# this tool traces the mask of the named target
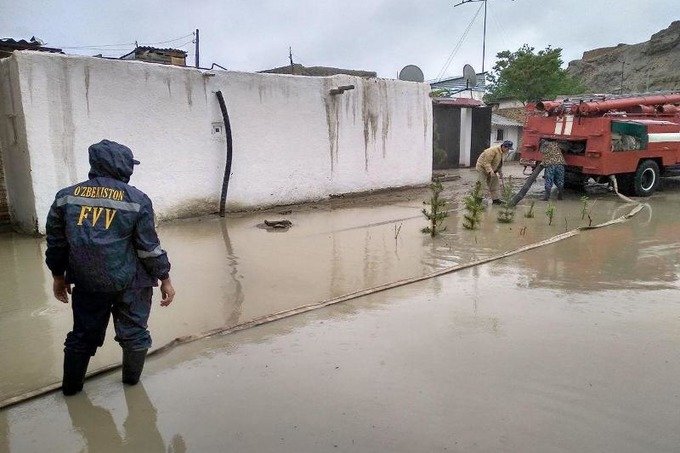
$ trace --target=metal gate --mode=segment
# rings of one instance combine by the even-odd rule
[[[492,111],[491,107],[477,107],[472,109],[472,130],[470,156],[470,165],[475,166],[478,158],[481,153],[490,146],[491,123]]]
[[[433,121],[434,125],[433,130],[433,169],[455,168],[459,167],[460,155],[461,109],[458,107],[439,105],[433,105]]]

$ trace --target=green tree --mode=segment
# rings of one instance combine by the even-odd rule
[[[534,48],[525,43],[520,49],[514,52],[504,51],[498,53],[496,62],[491,72],[487,74],[488,88],[487,100],[491,101],[497,99],[508,97],[515,98],[523,102],[532,102],[544,99],[552,99],[559,95],[577,94],[584,91],[580,81],[571,76],[562,67],[561,48],[554,49],[549,46],[545,49],[535,53]]]
[[[446,227],[441,225],[448,216],[448,213],[446,209],[447,202],[439,197],[443,190],[443,186],[439,180],[435,180],[430,186],[431,193],[432,193],[430,201],[422,203],[430,206],[430,211],[423,207],[422,212],[426,219],[430,221],[430,226],[426,227],[421,230],[424,233],[429,233],[432,237],[436,236],[439,232],[446,230]]]
[[[485,210],[481,188],[481,182],[477,181],[471,194],[470,194],[464,198],[464,205],[466,212],[463,217],[463,225],[465,229],[472,230],[476,229],[481,224],[481,212]]]

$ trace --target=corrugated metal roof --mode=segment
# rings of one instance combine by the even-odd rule
[[[318,66],[306,67],[301,64],[294,64],[292,70],[290,65],[259,71],[261,73],[288,74],[307,76],[329,76],[341,74],[356,76],[366,78],[373,78],[377,77],[377,73],[372,71],[358,70],[351,70],[339,68]]]
[[[23,39],[19,40],[16,40],[12,38],[0,38],[0,48],[7,49],[12,51],[17,50],[32,50],[50,52],[57,53],[61,53],[63,49],[45,47],[41,41],[34,38],[36,37],[32,37],[29,41]]]
[[[444,89],[455,92],[459,92],[468,89],[476,91],[485,91],[485,73],[477,73],[476,85],[468,88],[464,77],[462,76],[441,80],[429,82],[433,90],[434,89]]]
[[[40,47],[41,44],[37,41],[33,40],[31,41],[27,41],[23,39],[21,40],[16,40],[12,38],[2,38],[1,40],[0,38],[0,43],[9,45],[13,45],[25,47]]]
[[[185,56],[188,54],[186,51],[180,49],[168,48],[158,48],[147,46],[139,46],[134,50],[139,51],[148,51],[168,53],[172,53],[180,55]]]
[[[468,98],[456,98],[438,97],[433,98],[433,103],[439,105],[445,105],[465,107],[478,107],[484,105],[483,102],[474,99]]]
[[[492,113],[492,117],[491,121],[492,125],[501,126],[514,126],[523,127],[524,125],[523,124],[519,122],[502,116],[494,113]]]
[[[180,49],[164,48],[166,49],[144,46],[139,46],[130,52],[120,57],[121,60],[137,60],[153,62],[146,58],[137,58],[141,56],[156,55],[160,56],[163,55],[167,55],[174,57],[186,58],[188,53]],[[161,63],[163,62],[157,61],[155,63]]]

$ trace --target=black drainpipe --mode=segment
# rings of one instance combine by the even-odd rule
[[[232,157],[232,136],[230,122],[225,102],[221,91],[217,91],[216,93],[222,114],[225,128],[227,143],[227,149],[226,164],[220,200],[219,216],[224,217],[225,213],[225,207],[231,169]]]

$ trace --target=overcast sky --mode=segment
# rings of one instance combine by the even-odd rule
[[[289,47],[292,47],[293,61],[308,66],[328,66],[375,71],[380,77],[395,78],[402,67],[413,63],[421,68],[426,80],[462,75],[463,64],[470,64],[480,73],[482,69],[484,2],[478,1],[455,6],[465,0],[240,0],[0,0],[0,37],[19,39],[41,38],[48,46],[61,48],[68,53],[118,57],[134,49],[134,44],[178,48],[189,51],[188,64],[194,65],[193,31],[200,29],[200,67],[208,67],[216,63],[230,70],[257,71],[289,64]],[[492,69],[497,51],[516,50],[526,43],[539,50],[549,46],[562,48],[565,63],[582,57],[583,51],[625,43],[633,44],[645,41],[680,18],[680,0],[487,0],[487,22],[485,70]]]

